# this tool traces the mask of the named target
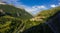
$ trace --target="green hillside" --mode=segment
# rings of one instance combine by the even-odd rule
[[[0,4],[0,33],[17,33],[15,32],[19,33],[25,29],[25,21],[33,17],[32,15],[27,12],[23,9],[20,9],[15,7],[11,5],[6,5],[8,4],[4,5]]]
[[[46,10],[44,10],[37,14],[39,15],[35,16],[38,17],[42,16],[40,17],[44,16],[46,18],[42,18],[46,20],[47,19],[51,16],[53,16],[56,12],[60,11],[60,6],[58,7],[53,8]]]
[[[53,8],[48,10],[44,10],[40,12],[39,12],[37,16],[33,18],[33,16],[31,15],[23,9],[20,9],[15,7],[11,5],[1,5],[0,3],[0,33],[18,33],[22,32],[27,29],[33,26],[39,25],[41,23],[46,23],[44,22],[48,20],[50,16],[52,16],[58,11],[60,11],[60,7]]]
[[[54,28],[56,29],[58,28],[59,29],[59,23],[60,21],[59,20],[60,20],[59,18],[60,18],[60,7],[52,8],[48,10],[44,10],[39,13],[36,17],[31,19],[29,22],[27,21],[27,23],[29,23],[26,27],[28,27],[29,29],[25,30],[23,33],[54,33],[55,31],[53,31],[54,30]],[[58,31],[60,31],[60,30],[57,30],[57,33],[58,33]],[[45,22],[49,22],[47,24]],[[57,27],[57,28],[54,27]],[[55,26],[53,27],[53,26]],[[42,21],[41,21],[42,20]],[[29,22],[30,22],[30,23]]]
[[[28,19],[32,18],[34,16],[31,15],[23,9],[20,9],[15,7],[11,5],[1,5],[0,3],[0,8],[2,11],[7,13],[8,14],[9,14],[14,17],[17,17],[24,20],[25,18],[25,20]]]
[[[35,16],[35,17],[31,19],[26,22],[27,26],[26,24],[26,28],[29,28],[33,26],[39,25],[41,23],[45,23],[48,19],[49,21],[49,17],[54,15],[56,12],[60,11],[60,5],[59,7],[53,8],[47,10],[43,10],[36,15],[38,16]]]

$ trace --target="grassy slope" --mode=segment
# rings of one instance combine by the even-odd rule
[[[11,5],[1,5],[0,3],[0,9],[4,10],[2,11],[6,13],[8,13],[4,15],[6,16],[1,16],[0,19],[0,33],[17,33],[15,32],[19,33],[21,29],[24,30],[24,25],[25,27],[24,23],[25,25],[25,20],[32,18],[34,16],[31,15],[23,9],[20,9],[15,7]],[[20,16],[17,16],[17,14],[18,12]],[[6,15],[9,14],[10,13],[12,15]],[[3,14],[3,13],[2,12],[2,14]]]
[[[49,10],[44,10],[38,14],[36,17],[40,17],[40,16],[43,16],[47,18],[43,18],[42,20],[43,20],[43,21],[30,21],[30,20],[26,20],[26,19],[29,19],[33,17],[29,13],[25,12],[25,10],[24,9],[18,9],[18,8],[16,8],[14,6],[11,6],[11,5],[0,5],[0,9],[3,9],[4,12],[8,12],[11,13],[13,16],[8,16],[8,15],[7,16],[0,17],[0,25],[1,27],[0,27],[0,33],[2,32],[2,33],[16,33],[16,32],[19,32],[21,29],[24,30],[24,29],[27,29],[33,26],[39,25],[41,22],[44,22],[44,21],[48,20],[49,17],[52,16],[53,14],[60,10],[60,7],[54,8],[53,9],[49,9]],[[21,14],[21,16],[18,17],[17,16],[15,18],[16,12],[17,12]],[[24,21],[25,19],[26,21]],[[23,28],[24,26],[25,28]],[[23,19],[21,20],[21,19]],[[25,13],[26,13],[26,14]],[[26,14],[27,14],[27,15]]]
[[[32,21],[28,20],[26,23],[26,29],[27,29],[33,26],[39,25],[41,23],[46,23],[44,22],[48,20],[50,16],[53,16],[56,12],[60,11],[60,7],[55,7],[57,8],[52,8],[48,10],[44,10],[39,13],[38,14],[34,19],[33,17],[34,20],[36,18],[36,20]],[[42,17],[44,16],[46,18],[39,18],[37,19],[36,17]],[[35,21],[39,19],[42,19],[42,21]]]
[[[60,11],[60,7],[53,8],[48,10],[44,10],[39,13],[36,17],[44,16],[45,18],[42,19],[43,21],[40,22],[35,20],[35,21],[30,21],[28,20],[27,23],[29,23],[29,24],[27,24],[27,26],[26,27],[29,28],[28,30],[25,31],[25,33],[26,33],[26,31],[29,33],[30,31],[31,33],[41,33],[44,32],[44,33],[51,33],[52,32],[52,30],[50,30],[50,27],[48,25],[44,24],[45,22],[44,21],[46,21],[50,19],[49,17],[53,16],[56,12]],[[57,24],[58,25],[58,23],[56,23],[58,20],[56,20],[57,18],[55,18],[53,17],[52,20],[54,20],[53,22],[55,22],[55,24]],[[41,23],[41,22],[44,22],[44,23]],[[37,24],[37,23],[40,23],[40,24]],[[51,20],[50,21],[51,22]],[[38,25],[36,26],[36,25]],[[41,27],[43,27],[41,28]],[[56,17],[56,16],[55,16]],[[35,18],[34,18],[35,19]],[[33,22],[33,23],[32,22]],[[33,26],[33,27],[32,26]],[[31,27],[31,28],[30,28]]]
[[[0,9],[1,9],[5,12],[11,13],[13,17],[14,16],[15,17],[16,16],[17,17],[16,13],[17,14],[18,12],[20,16],[18,17],[21,19],[29,19],[33,17],[32,15],[31,15],[23,9],[20,9],[15,7],[11,5],[0,5]]]

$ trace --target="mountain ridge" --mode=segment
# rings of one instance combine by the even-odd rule
[[[23,9],[17,8],[11,5],[4,5],[0,4],[0,10],[2,10],[8,14],[10,14],[15,17],[15,16],[20,18],[23,19],[26,18],[24,19],[29,19],[33,17],[33,16]],[[24,17],[24,16],[25,16],[26,17]],[[28,17],[27,18],[27,16],[28,16]],[[22,18],[22,17],[23,17],[23,18]]]

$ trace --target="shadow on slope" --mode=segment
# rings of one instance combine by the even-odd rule
[[[23,33],[60,33],[60,10],[52,16],[48,18],[49,19],[45,22],[47,23],[41,23],[41,24],[30,28],[24,31]]]

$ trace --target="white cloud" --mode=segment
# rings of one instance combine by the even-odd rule
[[[30,13],[35,14],[42,10],[47,9],[45,6],[33,6],[31,7],[24,7],[26,8],[24,9]]]
[[[21,3],[18,3],[18,0],[1,0],[3,1],[9,3],[7,4],[12,4],[19,8],[23,8],[28,12],[34,14],[38,13],[40,10],[46,9],[47,8],[43,5],[40,6],[40,5],[29,7],[31,6],[27,6]]]
[[[28,12],[34,15],[35,14],[41,11],[42,10],[47,9],[44,5],[40,6],[41,5],[37,6],[32,6],[32,7],[21,4],[15,7],[22,8],[23,8]]]
[[[36,6],[39,8],[47,8],[44,6]]]
[[[52,7],[56,7],[58,5],[49,5]]]

